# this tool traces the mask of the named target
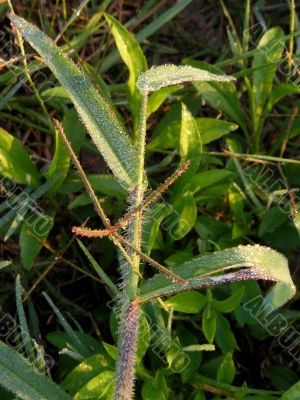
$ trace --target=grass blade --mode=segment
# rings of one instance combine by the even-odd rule
[[[71,397],[62,390],[53,382],[49,379],[37,373],[34,369],[21,355],[2,342],[0,342],[0,384],[8,390],[16,395],[18,399],[27,400],[71,400]]]

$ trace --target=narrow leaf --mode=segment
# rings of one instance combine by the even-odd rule
[[[26,400],[71,400],[71,398],[52,381],[36,372],[34,368],[21,355],[2,342],[0,342],[0,384],[9,391],[15,394],[19,399]]]
[[[169,65],[155,66],[143,73],[141,73],[137,81],[137,85],[138,89],[142,92],[150,92],[159,90],[160,88],[168,86],[185,82],[202,81],[207,81],[228,82],[236,80],[232,76],[218,75],[214,74],[207,71],[194,68],[190,66],[178,66],[170,64]]]
[[[164,274],[158,274],[147,280],[140,290],[139,301],[145,302],[157,297],[164,296],[168,296],[188,290],[212,286],[229,282],[241,280],[261,279],[278,282],[271,290],[267,297],[272,297],[272,293],[279,291],[280,295],[276,297],[276,304],[274,301],[274,307],[279,307],[291,298],[295,293],[295,286],[291,278],[288,266],[287,260],[284,256],[272,249],[257,245],[252,246],[241,246],[220,251],[205,255],[186,262],[172,270],[176,274],[189,281],[188,285],[170,281]],[[217,272],[225,271],[229,269],[237,271],[216,276]],[[280,290],[284,287],[284,291]]]
[[[254,68],[263,67],[253,71],[253,86],[254,102],[255,108],[252,112],[262,115],[263,107],[268,96],[271,91],[273,81],[278,64],[280,61],[284,46],[284,34],[281,28],[276,27],[267,31],[263,36],[259,42],[256,54],[253,59],[252,67]]]
[[[135,85],[138,78],[139,74],[147,69],[147,63],[144,55],[138,43],[133,35],[117,20],[112,16],[108,14],[104,14],[105,18],[109,23],[111,28],[111,32],[113,35],[116,42],[117,47],[122,58],[129,70],[129,79],[128,83],[131,94],[135,92]]]
[[[10,16],[12,22],[19,30],[24,37],[41,56],[68,93],[76,108],[82,120],[86,126],[94,142],[117,178],[127,187],[134,185],[136,178],[136,173],[137,157],[126,133],[107,103],[99,94],[90,81],[74,63],[67,57],[63,53],[59,48],[54,45],[50,38],[33,25],[21,18],[16,16]]]
[[[21,335],[23,344],[26,354],[27,358],[32,362],[34,361],[35,357],[34,347],[33,346],[25,313],[22,297],[22,288],[20,279],[20,275],[17,275],[16,282],[16,303],[18,315],[21,330]]]
[[[117,47],[122,58],[129,70],[128,89],[129,87],[129,100],[133,115],[135,132],[137,131],[139,118],[141,99],[141,95],[136,86],[136,82],[140,73],[147,70],[147,63],[144,55],[138,43],[133,35],[118,21],[110,15],[104,14],[111,27],[111,31],[116,42]]]

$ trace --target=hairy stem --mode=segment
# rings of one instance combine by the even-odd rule
[[[124,313],[121,319],[120,324],[119,341],[114,400],[131,400],[133,395],[134,385],[135,365],[137,345],[139,318],[139,304],[134,300],[137,296],[138,284],[139,280],[140,256],[137,252],[132,252],[132,267],[129,271],[128,277],[122,277],[125,283],[123,301]],[[132,193],[131,204],[136,210],[142,204],[144,193],[144,162],[145,146],[148,93],[146,92],[142,94],[137,149],[138,159],[137,184]],[[139,211],[128,225],[128,237],[134,247],[139,250],[141,249],[142,223],[142,211]]]

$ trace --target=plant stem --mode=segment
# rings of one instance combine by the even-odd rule
[[[132,196],[134,196],[132,205],[136,210],[142,204],[144,193],[144,162],[145,148],[146,126],[148,96],[147,91],[142,94],[139,127],[137,148],[138,156],[137,184],[133,191]],[[137,253],[133,253],[133,268],[130,275],[126,292],[129,300],[135,299],[137,292],[139,273],[140,257]],[[134,218],[129,231],[132,229],[132,244],[136,249],[140,250],[141,246],[142,224],[142,213],[140,210]]]
[[[139,278],[140,256],[137,252],[132,252],[132,266],[128,271],[128,276],[122,277],[125,284],[122,302],[124,312],[120,322],[120,330],[118,348],[118,356],[116,368],[116,375],[114,400],[131,400],[133,395],[134,381],[139,319],[140,314],[139,305],[135,300],[137,296]],[[142,204],[144,195],[144,165],[145,145],[148,92],[143,92],[142,97],[139,124],[137,150],[138,158],[137,184],[131,194],[131,204],[136,210]],[[142,222],[142,210],[134,216],[128,227],[129,240],[136,249],[141,250]]]

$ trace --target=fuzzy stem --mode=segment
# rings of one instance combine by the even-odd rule
[[[142,203],[144,194],[144,161],[145,149],[146,127],[147,111],[148,97],[148,93],[146,92],[142,94],[142,100],[141,105],[137,148],[138,156],[137,184],[134,193],[133,206],[136,210]],[[127,295],[129,300],[133,300],[136,296],[137,292],[139,275],[140,257],[137,253],[133,253],[133,269],[130,275],[128,286],[126,289]],[[136,215],[132,223],[132,243],[139,251],[141,247],[142,225],[142,213],[140,210]]]
[[[135,365],[137,346],[139,318],[139,306],[135,299],[137,296],[139,278],[140,256],[137,252],[133,252],[132,257],[132,267],[129,271],[129,276],[126,280],[126,284],[124,288],[124,315],[121,320],[120,325],[117,365],[116,368],[116,375],[114,400],[131,400],[133,395],[134,385]],[[138,156],[137,184],[132,193],[132,206],[136,209],[142,204],[144,193],[144,161],[145,147],[146,127],[148,96],[148,92],[143,92],[142,97],[139,125],[137,150]],[[128,229],[130,235],[129,239],[134,247],[139,250],[141,249],[142,223],[142,212],[140,210],[129,224]]]
[[[119,340],[119,349],[121,349],[118,359],[116,370],[116,385],[114,397],[114,400],[131,400],[133,396],[136,355],[136,347],[138,335],[139,309],[139,305],[133,301],[129,305],[126,317],[123,322],[122,329]]]

